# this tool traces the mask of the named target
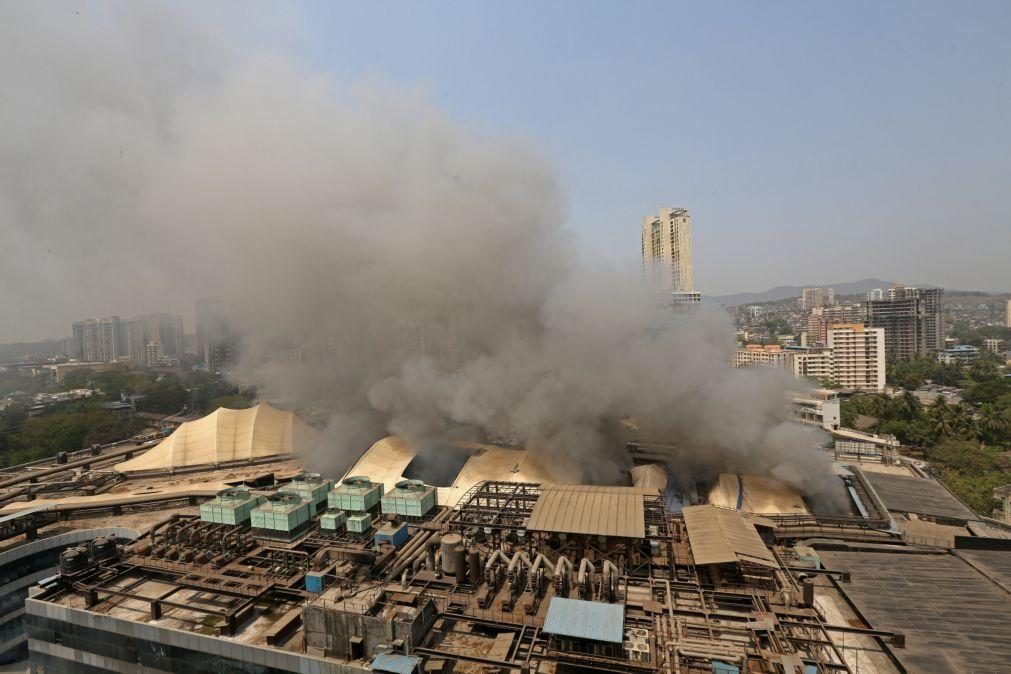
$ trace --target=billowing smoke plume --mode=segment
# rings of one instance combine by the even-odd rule
[[[770,371],[733,371],[728,364],[733,346],[732,326],[723,312],[702,310],[674,313],[641,285],[638,270],[614,271],[580,255],[577,235],[565,228],[564,201],[549,160],[525,139],[489,135],[456,122],[419,95],[375,86],[344,87],[279,57],[244,58],[147,86],[138,101],[131,63],[94,57],[108,54],[95,41],[65,54],[68,61],[92,59],[93,70],[36,73],[20,82],[24,93],[56,88],[61,111],[39,121],[38,145],[3,138],[3,176],[18,178],[0,185],[0,223],[24,256],[42,255],[42,248],[59,245],[61,273],[85,279],[80,285],[131,304],[214,295],[232,309],[229,319],[242,338],[242,358],[233,376],[258,386],[263,398],[327,417],[326,442],[308,461],[322,470],[338,471],[380,436],[397,432],[423,450],[458,435],[503,439],[534,449],[557,478],[621,482],[628,467],[623,443],[630,437],[648,438],[678,447],[673,472],[683,481],[732,470],[775,476],[816,495],[834,483],[817,434],[787,422],[784,401],[790,379]],[[28,124],[28,110],[17,109],[2,133]],[[629,230],[629,247],[637,246],[638,225],[614,223]]]

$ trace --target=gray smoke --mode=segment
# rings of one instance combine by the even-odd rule
[[[101,293],[134,311],[137,305],[215,295],[233,309],[229,320],[243,338],[237,380],[258,385],[263,398],[328,419],[325,441],[309,463],[336,473],[383,434],[400,433],[421,450],[461,436],[513,441],[537,452],[558,478],[621,482],[629,466],[623,442],[635,436],[676,445],[675,475],[685,483],[726,470],[775,476],[814,496],[828,494],[835,483],[817,433],[787,422],[784,397],[794,382],[780,372],[732,369],[733,330],[728,317],[717,311],[672,312],[641,284],[637,270],[615,271],[579,254],[577,235],[565,228],[564,199],[549,160],[527,139],[497,136],[458,123],[418,94],[372,85],[342,86],[281,56],[218,57],[189,24],[138,22],[132,3],[103,19],[113,26],[49,53],[35,53],[24,25],[46,26],[27,11],[19,32],[8,27],[0,37],[14,39],[38,59],[7,94],[0,134],[0,222],[18,253],[5,253],[4,285],[47,258],[73,297]],[[158,40],[135,36],[124,55],[106,48],[101,40],[124,26],[155,33]],[[159,59],[173,57],[182,44],[189,57],[162,78]],[[49,282],[33,297],[37,307],[61,295]],[[638,223],[628,222],[629,243],[636,247]],[[9,131],[31,128],[29,138]]]

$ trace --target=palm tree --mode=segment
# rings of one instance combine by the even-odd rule
[[[947,398],[943,395],[938,395],[933,404],[933,410],[940,413],[947,413],[949,409]]]
[[[975,417],[971,413],[962,416],[956,417],[956,427],[958,434],[968,440],[977,439],[980,435],[980,427]]]
[[[1008,430],[1009,424],[1008,419],[992,404],[988,403],[983,405],[980,409],[979,416],[979,426],[988,439],[992,440],[1000,436]]]
[[[936,409],[932,411],[930,422],[931,429],[940,439],[952,434],[954,427],[950,415],[945,411]]]
[[[917,396],[913,392],[906,390],[898,400],[898,407],[901,414],[908,420],[913,420],[918,416],[922,409],[922,404]]]
[[[869,397],[868,404],[868,410],[872,416],[878,419],[884,416],[887,410],[889,400],[885,396],[878,394]]]

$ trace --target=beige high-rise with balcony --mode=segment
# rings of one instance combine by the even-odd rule
[[[659,208],[659,215],[643,217],[642,226],[642,251],[643,267],[646,278],[659,288],[677,295],[695,295],[692,255],[691,217],[686,208]]]
[[[828,331],[828,345],[832,352],[833,362],[833,379],[841,388],[882,392],[886,383],[885,348],[885,330],[881,328],[869,328],[860,323],[834,325]]]

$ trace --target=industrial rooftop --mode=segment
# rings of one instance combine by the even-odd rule
[[[139,664],[166,671],[222,671],[254,662],[270,671],[415,674],[424,672],[569,671],[784,674],[842,672],[1003,672],[1011,658],[1011,531],[976,515],[915,465],[879,453],[837,463],[836,473],[851,499],[849,512],[819,513],[794,490],[766,477],[726,474],[688,490],[677,490],[662,460],[664,446],[630,445],[631,469],[625,486],[560,485],[522,449],[469,443],[457,447],[454,472],[435,485],[420,479],[416,453],[395,437],[369,447],[340,477],[307,473],[286,450],[208,465],[190,462],[98,479],[82,459],[104,470],[123,458],[120,447],[72,458],[77,477],[67,481],[56,466],[29,470],[41,479],[15,483],[5,506],[5,555],[80,531],[79,541],[53,548],[58,569],[33,590],[22,619],[32,662],[50,672],[72,671],[84,661],[101,670],[128,671]],[[128,464],[165,445],[138,446]]]

